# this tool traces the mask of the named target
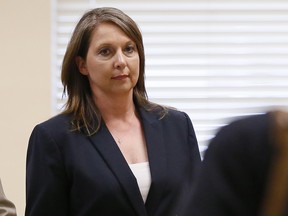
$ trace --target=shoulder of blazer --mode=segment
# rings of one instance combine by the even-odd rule
[[[147,111],[146,109],[142,108],[139,109],[139,110],[141,118],[144,120],[146,120],[151,123],[159,122],[164,121],[168,121],[172,120],[177,121],[181,120],[181,119],[186,121],[189,117],[185,112],[177,110],[178,109],[167,108],[167,114],[163,117],[161,119],[161,115],[159,115],[159,110]]]
[[[40,125],[46,126],[47,127],[54,126],[60,124],[65,124],[69,125],[69,123],[71,120],[71,116],[66,114],[59,114],[39,124]]]
[[[158,111],[148,111],[143,108],[139,108],[139,110],[140,116],[143,122],[143,123],[154,124],[160,123],[161,124],[166,123],[170,123],[177,124],[177,122],[180,124],[184,124],[185,126],[185,121],[187,124],[187,118],[189,122],[190,121],[189,116],[184,112],[172,109],[168,109],[168,111],[166,115],[162,118],[160,116]],[[40,128],[50,134],[54,136],[63,136],[64,134],[69,135],[67,134],[72,135],[70,128],[71,116],[66,114],[59,114],[35,126],[36,130]],[[78,134],[80,133],[74,133],[76,134],[74,135]]]
[[[35,126],[33,131],[37,131],[41,130],[46,133],[52,135],[53,137],[58,136],[62,136],[65,134],[72,134],[70,130],[70,125],[71,117],[68,115],[63,114],[59,114],[43,122],[38,124]]]

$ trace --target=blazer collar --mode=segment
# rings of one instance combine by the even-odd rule
[[[165,190],[166,184],[165,184],[167,177],[167,157],[165,145],[163,138],[164,136],[164,130],[163,132],[161,121],[157,115],[153,112],[148,112],[143,109],[140,109],[140,113],[142,120],[143,128],[145,136],[147,147],[151,176],[152,180],[151,185],[145,205],[146,205],[146,209],[149,215],[155,215],[154,213],[162,199],[162,195]]]
[[[152,112],[148,112],[143,109],[138,109],[141,119],[147,146],[148,156],[152,181],[145,206],[138,187],[137,181],[125,159],[105,124],[104,123],[98,133],[90,137],[90,140],[106,162],[108,167],[113,172],[126,194],[133,207],[139,216],[147,216],[147,214],[152,215],[161,200],[162,194],[164,190],[167,171],[166,168],[166,160],[165,147],[163,141],[163,133],[162,128],[156,115]]]

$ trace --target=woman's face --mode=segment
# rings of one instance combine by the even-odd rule
[[[106,96],[118,96],[116,95],[131,93],[138,80],[139,74],[139,64],[140,60],[136,45],[119,27],[111,23],[101,23],[93,32],[86,59],[79,57],[75,58],[80,72],[88,77],[93,94],[97,97],[105,95]]]

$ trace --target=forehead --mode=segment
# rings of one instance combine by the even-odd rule
[[[105,22],[99,24],[98,25],[94,30],[92,33],[92,40],[102,41],[109,40],[115,40],[117,41],[121,39],[124,40],[130,41],[132,40],[120,27],[113,23]]]

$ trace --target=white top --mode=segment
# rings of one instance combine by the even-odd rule
[[[130,168],[132,171],[137,180],[138,186],[144,202],[145,203],[147,198],[151,183],[151,178],[150,167],[148,162],[142,162],[144,163],[129,164]]]

